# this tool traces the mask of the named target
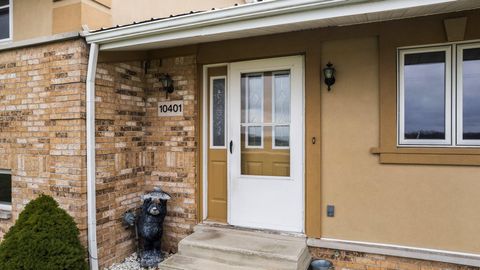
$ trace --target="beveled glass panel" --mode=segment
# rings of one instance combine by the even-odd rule
[[[6,203],[10,204],[12,200],[12,190],[11,183],[12,185],[11,179],[11,175],[9,174],[0,173],[0,203]]]
[[[252,75],[247,77],[247,102],[248,100],[247,109],[247,118],[249,123],[259,123],[263,122],[263,101],[264,103],[263,94],[263,75]]]
[[[270,176],[290,176],[290,150],[288,147],[290,143],[290,119],[291,115],[290,110],[290,75],[289,71],[270,71],[260,73],[242,74],[241,79],[241,152],[241,175],[247,175]]]
[[[282,124],[284,125],[280,126],[274,126],[274,140],[273,142],[275,147],[289,147],[289,136],[290,130],[289,126],[290,122],[290,80],[290,76],[289,72],[283,72],[281,73],[275,73],[273,77],[274,83],[273,85],[274,89],[274,121],[275,125]]]
[[[445,114],[446,76],[446,53],[443,51],[437,52],[414,53],[405,55],[404,78],[404,95],[405,99],[404,110],[404,138],[412,140],[419,139],[442,140],[446,139]]]
[[[212,82],[212,134],[213,146],[220,147],[225,146],[225,115],[226,109],[225,105],[226,97],[226,82],[225,78],[220,78],[218,79],[213,79]]]
[[[275,123],[278,124],[282,123],[285,124],[290,124],[290,77],[289,73],[278,73],[274,75],[274,100],[275,104],[274,111]]]
[[[463,80],[463,97],[458,97],[463,99],[463,140],[480,140],[480,48],[474,48],[472,49],[465,49],[463,52],[463,66],[462,68],[463,74],[461,75]]]

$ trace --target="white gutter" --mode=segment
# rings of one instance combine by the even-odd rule
[[[98,270],[97,238],[96,229],[97,222],[96,219],[96,175],[95,152],[95,79],[98,55],[99,47],[95,42],[90,45],[90,51],[87,71],[86,86],[86,129],[87,151],[87,198],[88,232],[88,247],[90,270]]]
[[[265,1],[217,10],[196,13],[188,15],[141,23],[90,33],[84,33],[87,43],[99,43],[102,50],[125,48],[129,46],[178,40],[199,37],[278,26],[349,16],[361,15],[372,13],[412,8],[423,6],[455,2],[458,0],[380,0],[376,1],[366,0],[277,0],[273,1]]]

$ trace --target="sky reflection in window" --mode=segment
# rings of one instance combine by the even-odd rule
[[[405,139],[436,139],[441,140],[445,139],[445,52],[429,52],[425,53],[405,54],[404,80],[405,90],[405,124]]]

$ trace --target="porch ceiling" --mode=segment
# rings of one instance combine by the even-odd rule
[[[272,0],[217,10],[196,13],[169,18],[149,21],[125,26],[85,33],[86,40],[90,43],[98,43],[101,50],[146,50],[179,46],[247,37],[265,35],[324,27],[350,25],[414,17],[480,8],[480,0],[375,0]]]

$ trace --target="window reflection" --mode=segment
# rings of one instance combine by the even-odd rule
[[[405,54],[404,81],[404,96],[405,94],[404,115],[405,139],[432,139],[445,140],[445,73],[446,69],[445,58],[445,52],[428,52],[426,53]]]
[[[463,140],[480,140],[480,48],[475,48],[473,49],[465,49],[463,52],[463,94]]]
[[[12,189],[11,184],[12,186],[11,174],[1,173],[0,171],[0,204],[10,204],[12,201]]]
[[[10,19],[9,8],[7,5],[7,7],[0,9],[0,39],[5,39],[10,37]],[[5,5],[1,5],[0,3],[0,6],[4,6]]]

